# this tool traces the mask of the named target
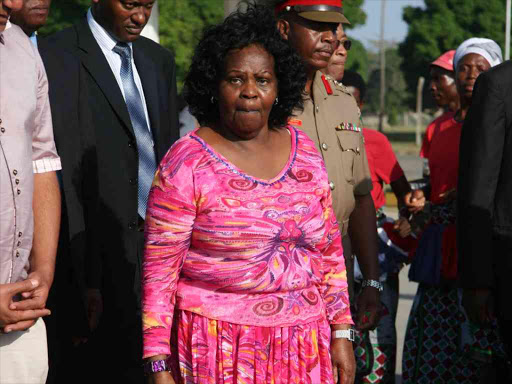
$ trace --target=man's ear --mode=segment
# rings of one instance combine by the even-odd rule
[[[287,21],[283,19],[279,19],[277,22],[277,28],[281,35],[283,39],[288,40],[289,40],[290,28],[290,23]]]

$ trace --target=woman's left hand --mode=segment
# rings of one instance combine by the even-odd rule
[[[356,366],[354,352],[352,343],[347,339],[340,338],[340,339],[331,339],[331,358],[333,371],[334,381],[335,384],[353,384],[355,379]]]

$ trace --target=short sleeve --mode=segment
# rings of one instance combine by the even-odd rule
[[[42,60],[37,50],[34,47],[34,53],[36,62],[37,80],[37,103],[33,121],[34,125],[32,140],[32,153],[33,169],[34,173],[43,173],[61,170],[61,162],[57,152],[54,140],[52,120],[50,106],[48,81]]]
[[[427,128],[425,133],[420,151],[420,157],[427,159],[429,158],[430,148],[435,127],[435,122],[434,120]]]
[[[360,196],[369,194],[373,188],[372,180],[371,179],[371,175],[368,164],[368,160],[364,142],[364,138],[361,133],[359,136],[359,145],[360,155],[355,157],[354,166],[354,177],[355,183],[354,190],[354,194]]]

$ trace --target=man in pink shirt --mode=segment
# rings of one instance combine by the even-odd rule
[[[54,144],[46,74],[38,53],[22,30],[8,21],[11,11],[21,9],[22,0],[0,0],[0,107],[0,331],[0,383],[45,383],[48,366],[45,326],[40,317],[50,314],[45,307],[49,289],[52,285],[60,220],[60,194],[55,171],[60,170],[61,166]]]

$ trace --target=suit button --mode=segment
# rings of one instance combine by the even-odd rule
[[[3,127],[1,127],[0,130],[2,133],[5,133],[5,128]]]
[[[129,181],[130,185],[136,185],[137,183],[137,179],[135,178],[131,178]]]
[[[20,255],[19,251],[16,251],[16,257],[18,258]]]
[[[15,177],[18,173],[18,171],[17,170],[13,170],[13,174]]]
[[[334,182],[330,181],[332,182],[329,182],[329,186],[331,190],[334,190],[335,189],[335,185]]]
[[[135,230],[136,228],[136,223],[134,222],[130,222],[128,226],[129,229],[131,230]]]
[[[322,143],[322,145],[321,146],[324,151],[326,151],[328,149],[328,145],[326,143]]]
[[[129,140],[128,145],[130,148],[134,148],[135,147],[135,143],[134,141],[130,141]]]

